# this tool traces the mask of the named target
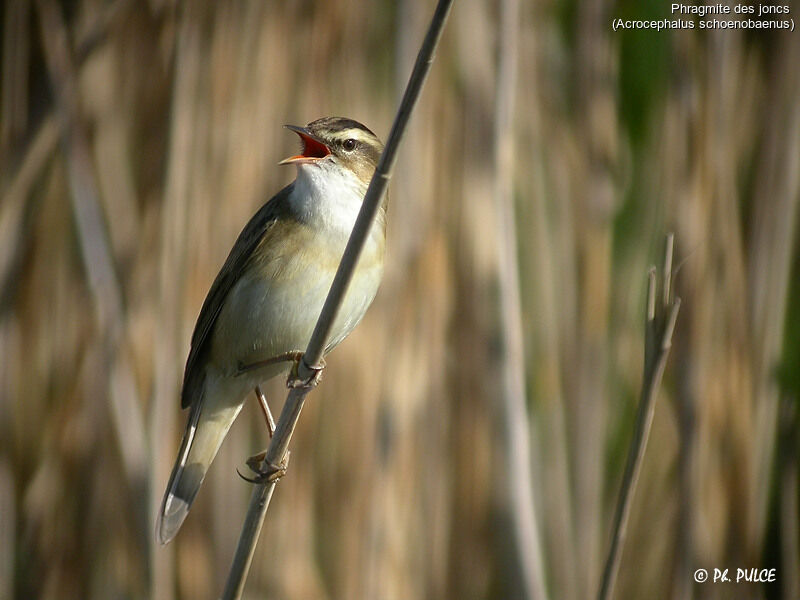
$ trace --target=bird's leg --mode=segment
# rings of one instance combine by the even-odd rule
[[[287,380],[287,387],[294,388],[313,388],[320,382],[325,363],[324,359],[320,359],[320,363],[312,366],[306,364],[305,367],[312,372],[312,376],[304,381],[299,375],[299,366],[304,354],[297,352],[288,352],[276,357],[248,365],[239,365],[238,374],[278,362],[292,360],[294,363]],[[288,450],[280,464],[265,462],[267,452],[266,450],[247,458],[246,465],[255,473],[255,477],[248,477],[237,472],[243,479],[251,483],[262,484],[276,481],[285,475],[290,454]],[[271,439],[275,431],[275,424],[265,396],[257,385],[255,392],[267,423]]]
[[[256,386],[254,390],[266,422],[268,428],[270,440],[273,436],[275,431],[275,422],[267,402],[267,400],[264,394],[260,388],[260,386]]]
[[[308,365],[305,361],[303,356],[299,356],[294,363],[287,379],[287,388],[313,388],[322,380],[322,372],[326,365],[325,361],[321,358],[318,364],[314,365]],[[299,375],[299,367],[302,360],[305,367],[313,373],[310,378],[303,380]]]
[[[269,462],[262,468],[267,452],[266,450],[261,452],[248,458],[246,461],[247,466],[257,475],[253,478],[245,476],[237,472],[244,480],[253,483],[266,483],[276,481],[284,475],[285,475],[288,464],[289,452],[278,466]],[[269,433],[270,439],[273,437],[275,430],[275,423],[266,398],[259,386],[255,386],[255,393],[258,400],[266,421]]]
[[[260,368],[283,362],[287,362],[291,361],[295,362],[301,359],[303,355],[303,352],[295,350],[293,351],[289,351],[263,360],[248,364],[246,364],[239,362],[235,375],[237,376]]]

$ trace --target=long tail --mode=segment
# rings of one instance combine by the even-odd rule
[[[199,401],[192,406],[191,411],[179,452],[168,483],[156,525],[158,538],[161,544],[166,544],[173,539],[186,517],[209,467],[231,425],[239,412],[242,404],[204,411],[203,402]]]

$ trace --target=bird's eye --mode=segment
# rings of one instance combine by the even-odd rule
[[[342,146],[344,150],[349,152],[354,150],[356,147],[357,143],[355,139],[347,139],[343,142]]]

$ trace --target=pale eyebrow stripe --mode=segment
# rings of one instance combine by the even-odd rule
[[[340,140],[351,138],[355,139],[359,141],[369,141],[372,137],[366,132],[360,129],[354,128],[350,128],[336,133],[332,136],[330,136],[334,139]]]

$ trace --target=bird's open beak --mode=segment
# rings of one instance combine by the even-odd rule
[[[303,150],[300,154],[287,158],[279,162],[279,165],[312,163],[329,155],[331,150],[306,128],[292,125],[286,125],[285,127],[297,133],[300,137],[303,144]]]

